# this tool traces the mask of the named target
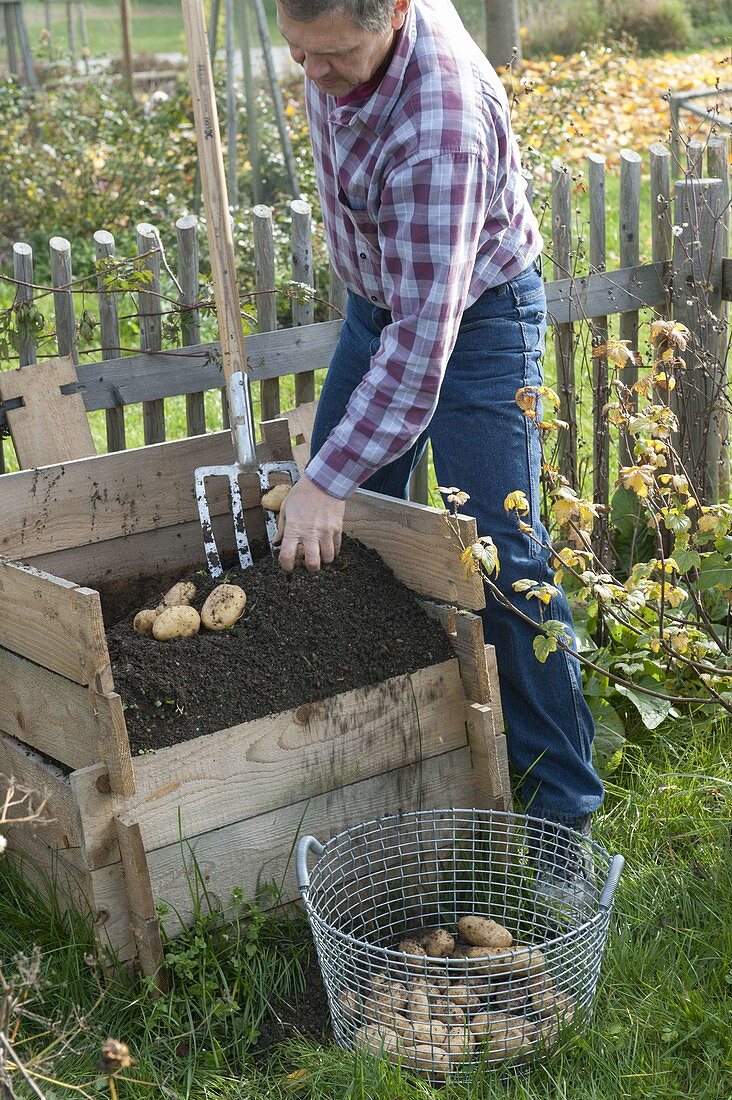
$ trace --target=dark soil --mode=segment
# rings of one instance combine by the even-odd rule
[[[410,590],[398,582],[376,553],[354,540],[345,539],[339,559],[316,574],[299,567],[289,575],[269,555],[247,570],[229,569],[225,580],[243,586],[248,596],[245,614],[231,630],[217,633],[203,631],[191,638],[161,642],[134,633],[131,612],[108,629],[108,643],[116,689],[122,698],[133,753],[174,744],[425,667],[455,656],[443,628],[424,613]],[[189,576],[198,589],[193,604],[198,610],[217,583],[203,572]],[[154,590],[134,608],[155,607],[162,594]]]
[[[329,1007],[314,947],[306,971],[306,989],[293,1004],[276,1004],[261,1025],[259,1037],[255,1051],[255,1056],[262,1055],[273,1045],[298,1036],[304,1036],[323,1041],[332,1041],[333,1036],[330,1024]]]

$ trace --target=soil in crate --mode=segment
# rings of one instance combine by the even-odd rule
[[[399,582],[374,551],[355,540],[345,539],[338,560],[314,574],[301,566],[288,575],[269,555],[245,571],[228,569],[225,580],[242,585],[248,595],[245,614],[231,630],[213,634],[204,630],[194,637],[161,642],[134,633],[131,612],[108,629],[108,643],[116,689],[122,698],[133,753],[174,744],[445,661],[455,656],[443,628],[424,613],[411,591]],[[192,604],[199,610],[216,583],[205,572],[190,575],[198,591]],[[135,607],[154,606],[161,595],[157,590]]]

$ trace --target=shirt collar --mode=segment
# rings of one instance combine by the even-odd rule
[[[408,63],[411,57],[416,39],[416,27],[415,0],[411,1],[390,64],[378,87],[365,103],[350,105],[335,106],[330,112],[328,119],[333,125],[352,126],[356,124],[370,128],[377,134],[381,133],[385,127],[402,89]]]

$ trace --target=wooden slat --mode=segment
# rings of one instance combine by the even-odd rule
[[[311,210],[310,204],[300,199],[296,199],[290,204],[291,216],[291,233],[292,277],[294,281],[309,287],[314,286],[314,276],[312,254]],[[315,373],[312,370],[295,375],[295,400],[297,406],[311,402],[315,399]],[[292,323],[295,328],[312,324],[314,319],[314,304],[311,297],[303,301],[292,300]]]
[[[34,804],[38,806],[43,798],[47,800],[42,818],[48,823],[33,825],[35,833],[51,848],[64,850],[75,849],[78,853],[81,847],[80,832],[76,804],[68,777],[59,767],[46,760],[21,741],[0,731],[0,804],[4,797],[11,779],[34,792]],[[0,680],[4,675],[5,669],[0,674]]]
[[[466,578],[460,559],[460,548],[450,535],[443,511],[410,502],[399,501],[360,489],[347,502],[344,521],[344,532],[376,550],[398,578],[415,592],[476,610],[486,606],[483,583],[479,575],[473,574]],[[459,517],[462,541],[468,546],[477,539],[475,520],[469,517]]]
[[[220,901],[225,911],[232,909],[231,889],[241,887],[246,897],[255,897],[262,887],[272,881],[282,885],[282,901],[294,900],[298,895],[292,855],[298,834],[311,833],[322,841],[345,828],[364,820],[408,810],[473,805],[474,791],[469,749],[465,747],[392,772],[326,793],[203,835],[191,842],[197,865],[207,889]],[[178,843],[147,853],[154,897],[174,907],[186,923],[193,917],[193,901],[181,868],[182,856],[192,869],[190,853]],[[167,932],[175,931],[178,922],[172,912],[164,921]]]
[[[70,768],[83,768],[101,761],[106,767],[112,789],[121,794],[131,794],[135,791],[129,745],[120,699],[115,693],[100,694],[4,649],[0,649],[0,681],[4,685],[0,700],[0,730]]]
[[[62,387],[76,386],[76,372],[73,359],[68,355],[38,363],[29,364],[18,369],[0,373],[0,398],[7,400],[21,399],[23,407],[14,409],[8,413],[8,424],[19,463],[22,468],[31,468],[95,455],[95,448],[83,400],[78,393],[62,393]]]
[[[121,859],[114,821],[114,804],[107,769],[104,764],[96,764],[70,772],[67,782],[73,794],[78,820],[80,845],[85,866],[91,870],[107,866]]]
[[[251,817],[328,791],[465,745],[464,693],[456,660],[257,720],[135,759],[137,795],[118,804],[126,822],[138,821],[148,851],[175,842],[182,832],[186,839],[231,823],[233,806],[238,808],[237,817]]]
[[[70,242],[62,237],[52,237],[49,242],[52,278],[54,305],[57,347],[59,356],[71,356],[74,362],[78,363],[77,335],[72,286],[71,247]]]
[[[502,775],[497,753],[496,738],[492,710],[490,706],[469,702],[466,706],[466,721],[476,793],[476,805],[483,808],[510,809],[510,789],[504,792]]]
[[[641,158],[635,151],[624,149],[620,152],[621,164],[619,224],[619,244],[621,265],[627,266],[639,263],[640,239],[640,212]],[[627,341],[632,351],[638,351],[638,333],[639,315],[637,311],[631,311],[620,316],[619,339]],[[623,370],[622,383],[630,389],[638,379],[638,366],[634,363],[628,363]],[[626,440],[621,437],[619,445],[620,462],[624,465],[632,461]]]
[[[609,502],[609,426],[605,410],[609,400],[608,360],[605,354],[593,354],[592,370],[593,454],[593,500],[606,506]],[[588,158],[588,176],[590,211],[590,266],[593,271],[602,272],[606,269],[606,198],[605,157],[598,154],[590,154]],[[592,546],[597,557],[609,567],[610,561],[610,543],[608,517],[605,511],[595,518],[592,529]],[[593,350],[607,344],[609,330],[607,317],[595,318],[592,330]]]
[[[180,289],[178,304],[182,311],[180,316],[181,342],[183,346],[197,345],[200,341],[200,312],[196,307],[199,297],[199,260],[198,219],[193,215],[185,215],[177,220],[176,225],[178,248],[178,278]],[[190,436],[204,434],[206,430],[205,401],[203,392],[186,394],[186,434]]]
[[[195,520],[198,516],[194,491],[194,469],[199,466],[231,463],[231,436],[227,431],[189,439],[6,475],[0,478],[0,492],[3,502],[3,523],[0,529],[0,553],[12,559],[29,558],[59,550]],[[227,488],[219,478],[206,491],[213,516],[231,512]],[[256,476],[244,476],[241,483],[245,507],[252,508],[260,502],[261,493]],[[263,461],[272,456],[272,448],[262,444],[257,451]]]
[[[13,245],[13,274],[16,281],[15,300],[16,307],[25,302],[32,302],[34,297],[33,280],[33,254],[31,246],[25,243],[18,242]],[[36,361],[36,343],[32,331],[26,330],[19,338],[18,354],[21,367]]]
[[[567,430],[560,432],[558,439],[558,460],[561,473],[572,487],[578,487],[577,450],[577,408],[574,357],[574,334],[572,322],[554,324],[554,345],[557,375],[557,388],[560,400],[559,416],[568,426]],[[571,175],[568,168],[559,161],[554,161],[552,168],[552,249],[554,279],[570,278],[572,274],[572,210]]]
[[[145,353],[102,363],[80,364],[77,369],[78,384],[88,411],[220,388],[222,378],[218,342],[172,351]],[[327,368],[336,345],[342,320],[319,323],[297,329],[282,329],[276,332],[256,333],[247,336],[247,360],[251,368],[250,377],[255,382],[320,367]],[[5,424],[5,410],[0,409],[0,428]]]
[[[666,297],[663,267],[647,263],[570,279],[557,279],[547,283],[548,318],[553,325],[635,311],[646,306],[656,308],[662,305]]]
[[[0,558],[0,646],[80,684],[90,684],[105,692],[111,688],[110,664],[98,593],[44,573],[32,567]]]
[[[140,342],[141,350],[151,352],[159,352],[162,347],[161,274],[161,247],[155,227],[146,223],[141,223],[137,228],[137,247],[142,269],[150,273],[150,281],[145,290],[141,290],[138,295],[138,309],[140,324]],[[164,403],[161,399],[143,401],[143,424],[145,444],[161,443],[165,440],[165,426]]]
[[[255,266],[255,281],[257,320],[257,326],[260,333],[274,331],[277,327],[277,309],[274,230],[272,210],[268,205],[258,204],[253,207],[253,231]],[[278,417],[280,413],[279,379],[263,379],[260,384],[261,420],[268,420]],[[247,354],[251,354],[249,345]]]
[[[118,306],[118,296],[115,290],[105,290],[105,271],[100,270],[97,281],[100,319],[100,335],[103,360],[118,358],[120,354],[120,340]],[[120,407],[106,408],[107,451],[125,450],[126,445],[126,434],[124,408]],[[95,253],[97,261],[114,260],[116,247],[114,236],[105,230],[100,230],[94,233]]]
[[[93,922],[94,935],[101,949],[113,951],[122,963],[135,958],[136,950],[130,922],[122,861],[88,873],[70,859],[71,853],[63,854],[55,852],[28,828],[15,827],[8,831],[8,849],[5,857],[17,860],[22,876],[38,888],[39,892],[47,896],[53,894],[62,912],[72,908]]]

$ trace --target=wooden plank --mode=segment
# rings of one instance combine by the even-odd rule
[[[607,317],[595,319],[592,335],[593,352],[592,363],[593,466],[593,500],[606,506],[609,502],[610,467],[609,462],[609,427],[606,410],[610,397],[607,355],[594,353],[607,343],[609,331]],[[604,271],[606,266],[606,168],[605,157],[598,154],[590,154],[588,158],[588,176],[590,211],[590,266],[593,271]],[[592,527],[592,546],[597,557],[609,567],[611,554],[608,515],[603,511],[595,520]]]
[[[485,645],[485,658],[488,671],[489,687],[489,700],[493,709],[495,726],[497,734],[501,734],[505,729],[505,723],[502,709],[499,676],[495,647],[491,645]]]
[[[142,351],[160,352],[162,348],[161,271],[161,257],[162,247],[155,227],[146,223],[137,225],[137,242],[138,260],[142,270],[149,272],[150,280],[145,289],[138,292],[138,309],[140,328],[140,346]],[[143,427],[145,444],[161,443],[166,439],[164,404],[162,398],[143,402]]]
[[[287,411],[282,414],[288,423],[291,436],[296,440],[293,448],[293,456],[300,472],[304,471],[310,457],[312,433],[317,406],[317,402],[313,401]]]
[[[309,203],[301,199],[296,199],[290,204],[291,218],[291,238],[292,278],[294,282],[311,288],[314,283],[312,252],[311,208]],[[315,400],[315,377],[314,370],[298,373],[295,377],[295,405],[307,404]],[[296,298],[292,299],[292,323],[294,328],[311,325],[314,320],[314,303],[310,296],[301,301]]]
[[[13,244],[13,275],[16,283],[15,296],[15,308],[19,307],[26,302],[32,302],[34,298],[33,253],[30,245],[20,242]],[[18,334],[18,354],[21,367],[36,361],[36,344],[32,327]]]
[[[417,593],[474,610],[485,606],[484,586],[479,574],[466,577],[460,559],[460,547],[451,535],[442,510],[386,497],[359,489],[347,502],[344,521],[344,532],[351,537],[357,538],[377,551],[399,580]],[[467,515],[457,520],[463,542],[467,546],[477,540],[476,521]]]
[[[101,362],[78,364],[78,390],[82,393],[87,411],[117,407],[134,403],[209,390],[219,389],[222,381],[219,342],[213,342],[176,350],[147,353]],[[343,322],[339,320],[314,324],[299,328],[247,335],[246,346],[251,382],[257,382],[328,366]],[[5,410],[0,407],[0,428],[5,425]]]
[[[137,953],[130,923],[122,861],[92,872],[85,872],[80,865],[80,860],[72,861],[73,852],[62,854],[53,850],[27,827],[15,827],[7,831],[8,843],[7,857],[17,860],[21,875],[38,889],[43,896],[55,898],[61,912],[73,909],[92,924],[95,938],[103,952],[112,951],[122,963],[131,960]]]
[[[723,258],[722,263],[722,273],[721,296],[723,301],[732,301],[732,259],[728,258]]]
[[[484,808],[507,809],[507,802],[496,747],[496,737],[491,706],[475,703],[466,703],[466,721],[476,792],[476,806]]]
[[[71,356],[74,362],[78,363],[77,333],[72,286],[73,282],[71,259],[71,245],[67,239],[59,236],[54,236],[49,240],[50,258],[52,276],[56,337],[59,356]]]
[[[0,731],[0,803],[4,797],[11,779],[34,792],[34,804],[38,805],[42,799],[48,800],[43,816],[49,823],[34,825],[34,832],[51,848],[80,850],[81,842],[76,804],[68,776],[61,768],[44,759],[21,741]],[[4,675],[0,671],[0,682]]]
[[[194,490],[194,469],[199,466],[231,463],[231,436],[228,431],[208,435],[16,473],[0,476],[0,496],[3,501],[3,523],[0,532],[0,553],[11,559],[26,558],[144,531],[193,521],[198,518]],[[219,478],[206,490],[212,515],[231,514],[227,485]],[[258,506],[262,494],[255,474],[243,477],[241,483],[245,508]],[[262,461],[277,457],[272,446],[260,445],[257,452]]]
[[[99,271],[97,282],[100,320],[100,336],[103,360],[118,358],[120,354],[120,340],[118,306],[118,295],[113,289],[105,290],[105,270],[103,265]],[[107,451],[125,450],[126,446],[125,416],[123,407],[106,408]],[[95,253],[98,262],[113,261],[115,256],[115,240],[112,234],[104,230],[100,230],[94,233]]]
[[[579,276],[569,279],[555,279],[546,284],[548,315],[551,324],[564,324],[576,321],[635,311],[646,306],[654,308],[661,307],[666,299],[665,280],[665,270],[663,266],[651,264],[638,264],[607,272],[594,273],[588,276]]]
[[[183,346],[197,345],[200,341],[200,312],[197,305],[199,299],[200,263],[198,232],[198,218],[194,215],[185,215],[176,221],[178,249],[178,280],[180,288],[178,303],[180,310],[181,342]],[[186,394],[186,434],[190,436],[204,434],[206,430],[205,401],[204,394],[200,392]]]
[[[83,400],[79,393],[62,394],[61,387],[75,384],[77,380],[73,358],[66,356],[26,365],[17,369],[0,373],[0,397],[4,400],[20,399],[23,406],[8,412],[8,424],[20,466],[25,469],[86,457],[96,453]]]
[[[202,835],[188,844],[172,844],[146,854],[155,901],[162,901],[175,908],[185,923],[193,918],[193,903],[182,867],[183,860],[191,872],[194,857],[203,882],[210,893],[220,901],[224,911],[231,911],[231,889],[240,887],[246,897],[255,898],[266,883],[274,882],[281,886],[281,901],[293,900],[298,897],[293,854],[298,835],[309,832],[322,841],[340,831],[361,821],[410,810],[473,805],[474,792],[469,749],[465,747],[355,784],[254,817]],[[174,933],[178,922],[174,912],[164,919],[166,932]]]
[[[112,688],[109,656],[98,593],[50,575],[28,565],[0,558],[0,646],[80,684],[90,684],[103,692]],[[22,472],[4,477],[26,479]]]
[[[129,746],[120,697],[114,693],[100,694],[5,649],[0,649],[0,682],[4,683],[0,701],[0,730],[70,768],[84,768],[101,762],[107,769],[111,788],[121,794],[134,794],[134,780]]]
[[[561,473],[572,487],[578,488],[577,447],[577,403],[574,358],[574,334],[572,323],[554,323],[554,346],[557,374],[557,388],[560,400],[559,415],[569,427],[558,434],[558,462]],[[572,209],[571,176],[568,168],[556,159],[552,166],[552,242],[553,272],[555,278],[571,278],[573,271],[572,235]]]
[[[258,332],[269,332],[277,329],[277,310],[274,229],[272,207],[259,203],[252,209],[255,268],[255,284]],[[279,378],[261,380],[260,386],[261,420],[270,420],[280,415]],[[246,20],[246,9],[243,8],[243,19]],[[249,344],[247,354],[251,354]]]
[[[67,782],[73,795],[79,828],[79,840],[85,866],[91,870],[117,863],[121,858],[114,822],[114,805],[106,765],[96,764],[91,766],[71,772]]]
[[[641,158],[635,151],[624,149],[620,152],[621,164],[619,226],[620,265],[627,266],[639,263],[640,243],[640,214]],[[619,326],[619,339],[627,342],[631,350],[638,351],[638,335],[639,315],[636,310],[621,315]],[[638,378],[638,367],[634,361],[627,363],[622,372],[622,383],[631,390]],[[622,434],[619,444],[619,459],[621,466],[633,461],[626,440]],[[633,399],[637,405],[635,394]]]
[[[178,841],[181,834],[187,838],[230,824],[233,806],[237,817],[250,817],[443,753],[465,745],[464,692],[456,660],[244,724],[135,759],[136,797],[116,801],[124,822],[138,822],[148,851]]]

